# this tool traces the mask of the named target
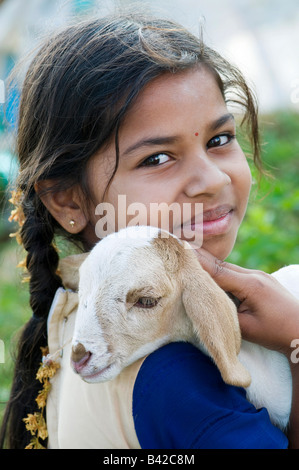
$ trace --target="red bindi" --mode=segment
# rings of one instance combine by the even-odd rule
[[[200,134],[197,132],[196,131],[195,136],[198,136]]]

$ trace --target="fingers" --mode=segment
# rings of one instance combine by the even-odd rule
[[[238,317],[239,321],[240,328],[242,333],[242,338],[249,341],[255,342],[259,342],[259,339],[258,341],[257,336],[259,333],[259,325],[257,321],[256,320],[255,316],[249,313],[239,313]]]
[[[219,260],[209,253],[202,249],[196,250],[196,251],[198,259],[202,266],[211,276],[217,283],[221,288],[228,292],[230,292],[241,300],[240,295],[242,298],[242,293],[248,281],[248,275],[253,271]]]
[[[257,343],[270,349],[275,349],[285,353],[289,353],[290,343],[294,337],[299,337],[299,302],[291,293],[272,276],[261,271],[246,269],[217,259],[212,255],[204,250],[196,250],[198,259],[202,266],[211,276],[219,286],[227,292],[232,294],[241,302],[238,306],[239,322],[243,338]]]
[[[247,274],[252,273],[253,271],[218,259],[208,252],[202,248],[195,251],[199,261],[202,265],[212,276],[216,276],[221,275],[222,272],[226,272],[226,270],[232,271],[240,273]]]

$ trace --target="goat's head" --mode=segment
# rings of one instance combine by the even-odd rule
[[[168,233],[152,227],[131,227],[108,236],[97,244],[80,267],[79,296],[79,303],[72,345],[72,365],[86,382],[97,382],[109,380],[118,375],[123,368],[170,341],[191,341],[204,350],[213,358],[226,382],[242,386],[249,386],[250,376],[237,359],[241,341],[236,309],[233,303],[201,267],[194,253],[175,237]]]

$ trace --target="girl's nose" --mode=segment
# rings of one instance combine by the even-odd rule
[[[214,162],[207,156],[203,155],[193,159],[193,162],[186,171],[187,180],[185,184],[185,194],[190,198],[192,198],[199,195],[214,196],[220,193],[225,186],[230,184],[231,182],[230,176],[224,171]]]

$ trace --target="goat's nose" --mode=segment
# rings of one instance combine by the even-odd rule
[[[75,371],[79,373],[88,362],[91,356],[91,352],[87,351],[86,350],[84,346],[80,343],[76,344],[78,345],[72,347],[72,351],[71,358],[72,365],[75,370]]]

